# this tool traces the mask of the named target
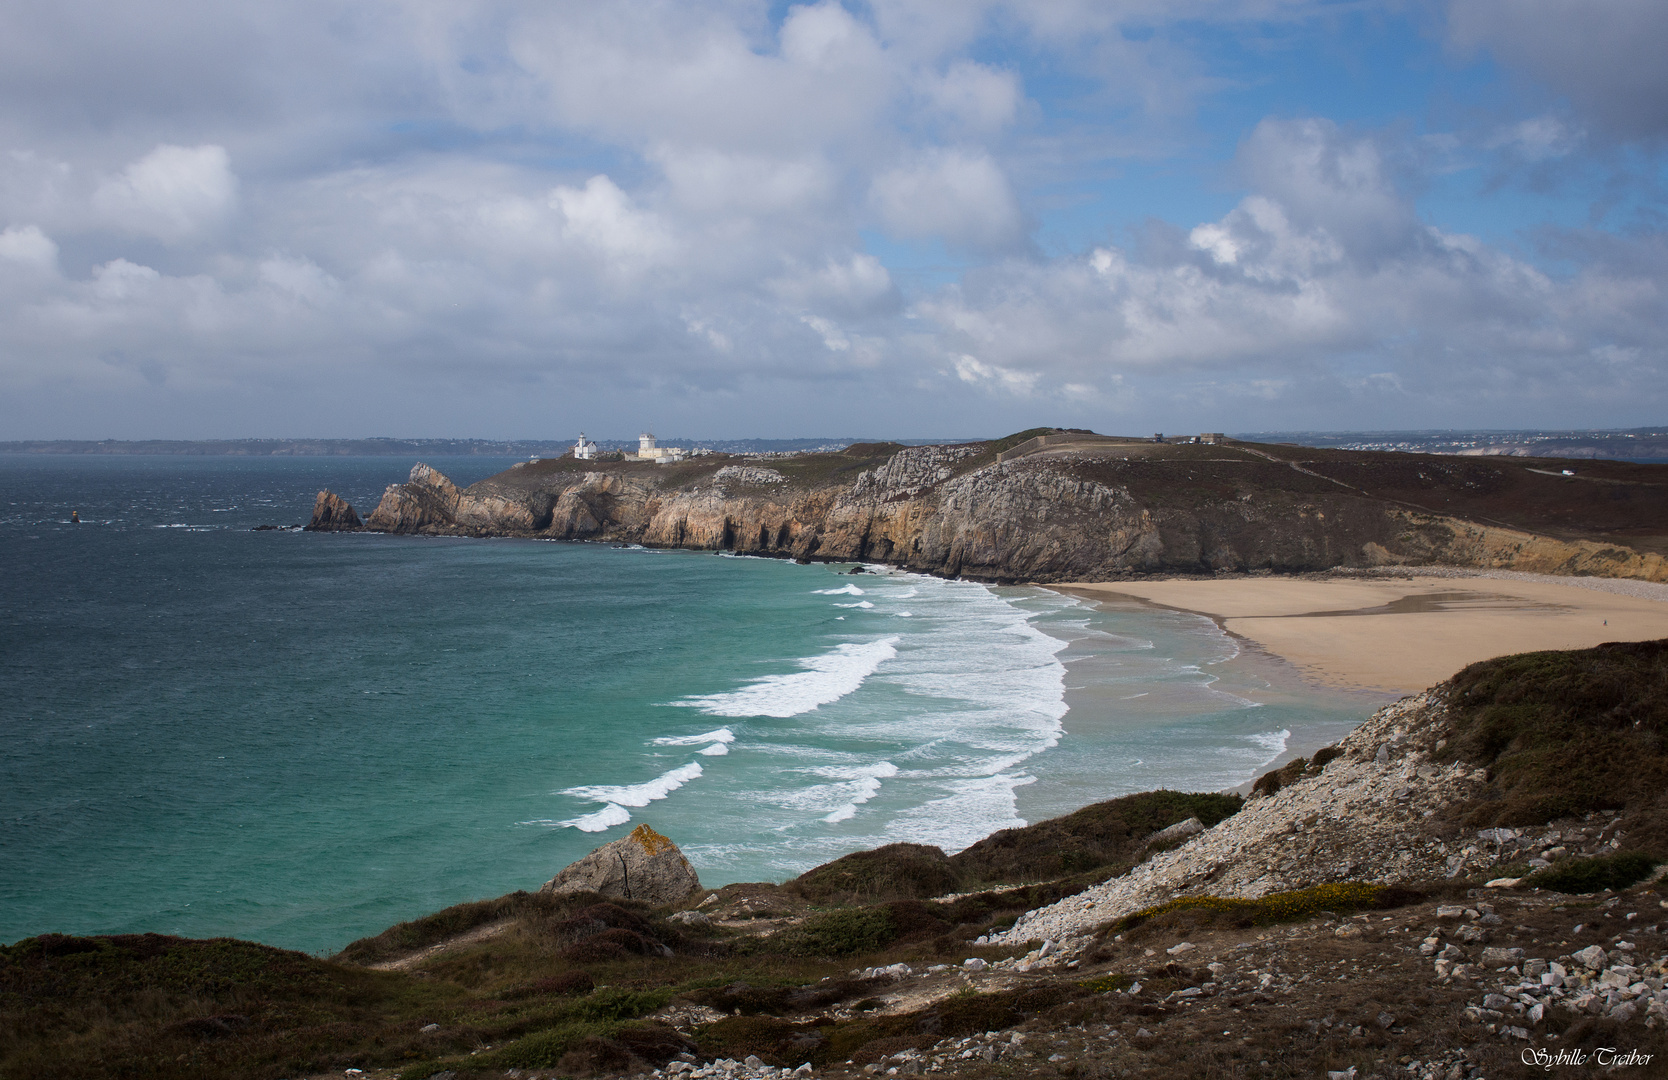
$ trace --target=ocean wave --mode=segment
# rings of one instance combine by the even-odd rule
[[[812,592],[816,595],[848,595],[859,596],[864,595],[864,590],[853,584],[847,584],[839,588],[815,590]]]
[[[562,794],[593,801],[636,807],[647,806],[650,802],[664,799],[674,791],[703,774],[702,765],[691,762],[645,783],[625,786],[582,786],[564,790]]]
[[[874,798],[882,788],[882,779],[898,775],[899,769],[889,761],[882,761],[869,769],[867,774],[856,778],[847,785],[848,798],[845,802],[823,817],[823,821],[833,823],[849,820],[856,815],[858,807]]]
[[[1286,750],[1291,733],[1287,728],[1276,731],[1257,733],[1249,736],[1249,741],[1268,752],[1269,756],[1261,764],[1265,765],[1276,759]]]
[[[864,643],[844,643],[824,654],[799,660],[802,671],[757,679],[732,692],[686,698],[673,704],[697,708],[709,715],[738,717],[761,716],[784,718],[800,715],[836,701],[857,690],[880,665],[896,656],[899,637],[895,635]]]
[[[731,743],[735,741],[735,735],[727,726],[716,730],[696,735],[654,738],[651,743],[658,746],[693,746],[714,743]]]
[[[696,752],[704,756],[723,756],[729,753],[728,745],[724,743],[714,743]]]
[[[834,606],[842,608],[871,609],[875,607],[872,602],[866,600],[853,603],[845,603],[835,604]]]
[[[631,813],[623,807],[614,803],[608,803],[601,810],[573,819],[557,822],[558,825],[574,828],[583,832],[600,832],[614,826],[627,823],[631,820]]]

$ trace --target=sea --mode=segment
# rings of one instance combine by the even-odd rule
[[[306,522],[317,490],[330,487],[366,513],[412,463],[392,457],[3,456],[0,470],[0,943],[48,932],[234,936],[319,954],[451,904],[538,887],[569,862],[644,823],[676,840],[710,888],[737,881],[781,881],[852,851],[905,840],[959,850],[990,834],[1138,790],[1227,790],[1292,756],[1336,740],[1385,698],[1310,685],[1275,658],[1253,653],[1206,618],[1133,601],[1100,603],[1036,587],[994,587],[853,564],[814,564],[612,544],[309,533],[284,527]],[[463,485],[508,468],[509,458],[459,457],[428,462]]]

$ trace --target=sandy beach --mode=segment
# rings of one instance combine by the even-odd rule
[[[1611,579],[1565,578],[1517,573],[1441,570],[1412,576],[1312,578],[1271,577],[1123,582],[1083,582],[1062,586],[1082,595],[1132,598],[1213,618],[1228,632],[1292,663],[1309,679],[1322,685],[1411,694],[1441,681],[1472,662],[1525,651],[1590,647],[1608,641],[1668,638],[1668,586]]]

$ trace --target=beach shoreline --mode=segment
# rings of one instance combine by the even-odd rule
[[[1637,641],[1668,637],[1668,585],[1619,579],[1575,578],[1507,571],[1430,568],[1416,571],[1218,578],[1156,578],[1127,581],[1062,583],[1048,588],[1083,599],[1135,601],[1208,618],[1242,645],[1250,663],[1260,654],[1269,658],[1268,671],[1278,676],[1288,671],[1313,686],[1395,697],[1415,693],[1444,680],[1471,663],[1502,655],[1540,650],[1589,648],[1608,641]]]

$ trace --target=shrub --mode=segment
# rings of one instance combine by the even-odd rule
[[[1360,882],[1341,882],[1317,885],[1301,890],[1272,894],[1255,899],[1196,896],[1182,897],[1131,914],[1118,921],[1113,928],[1118,931],[1135,928],[1156,919],[1181,915],[1193,916],[1196,922],[1223,922],[1242,927],[1295,920],[1321,914],[1380,907],[1386,899],[1384,887]],[[1399,894],[1396,899],[1406,902],[1406,897]]]
[[[927,845],[898,843],[863,852],[857,852],[811,870],[789,884],[792,888],[814,903],[820,903],[928,898],[955,891],[960,883],[960,876],[943,850]]]
[[[1470,806],[1464,821],[1475,826],[1534,825],[1604,809],[1650,809],[1660,819],[1662,793],[1668,789],[1668,640],[1651,642],[1613,643],[1586,650],[1526,653],[1473,664],[1449,681],[1446,694],[1454,728],[1451,751],[1464,760],[1489,768],[1491,782],[1484,798]],[[1646,829],[1632,828],[1635,840],[1663,833],[1664,823],[1657,820]]]
[[[808,918],[798,926],[765,941],[771,949],[792,955],[838,957],[878,951],[897,939],[897,927],[890,913],[885,907],[867,907],[829,912]]]
[[[1244,802],[1236,795],[1161,790],[1131,795],[1094,804],[1067,815],[1021,828],[1002,830],[948,859],[965,883],[1029,882],[1053,880],[1138,861],[1145,839],[1156,831],[1195,816],[1208,828],[1237,812]]]
[[[1526,884],[1559,892],[1575,894],[1624,889],[1646,878],[1662,860],[1641,852],[1623,852],[1612,855],[1567,861],[1536,872],[1526,879]]]

